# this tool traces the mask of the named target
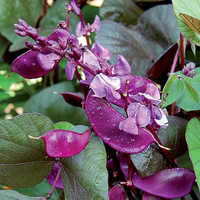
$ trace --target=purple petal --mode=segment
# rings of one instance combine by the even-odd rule
[[[75,93],[69,92],[62,92],[64,93],[60,93],[63,97],[66,102],[74,106],[81,107],[82,107],[82,104],[83,98]]]
[[[97,135],[106,143],[108,144],[115,149],[121,152],[128,153],[138,153],[142,151],[150,144],[154,142],[154,139],[149,131],[143,128],[139,128],[139,135],[135,136],[119,130],[119,123],[127,118],[125,118],[125,117],[112,108],[112,107],[108,102],[103,99],[94,97],[94,94],[91,90],[86,100],[86,102],[85,106],[87,115],[90,122]]]
[[[114,65],[114,69],[113,73],[119,75],[127,75],[131,74],[131,67],[128,62],[122,55],[118,55],[117,59],[117,63]]]
[[[128,166],[129,168],[128,163],[128,154],[120,153],[118,153],[117,156],[117,158],[119,162],[121,170],[126,178],[127,180],[128,176]]]
[[[46,153],[51,157],[70,157],[75,155],[79,153],[85,148],[89,141],[90,135],[90,130],[88,130],[85,132],[81,134],[72,131],[57,129],[59,130],[52,130],[46,133],[46,134],[40,137],[44,140],[45,144]]]
[[[73,77],[76,69],[76,65],[73,63],[69,61],[66,66],[65,71],[66,76],[68,80],[73,80]]]
[[[146,127],[150,122],[150,111],[146,106],[142,105],[141,105],[138,110],[136,117],[138,126],[141,127]]]
[[[159,172],[151,176],[147,177],[143,179],[138,174],[134,174],[133,179],[133,185],[138,188],[150,194],[161,197],[169,199],[177,198],[182,197],[188,194],[191,190],[195,177],[194,173],[191,170],[182,168],[175,168],[171,169],[166,169]]]
[[[44,69],[38,61],[38,55],[40,54],[39,52],[30,50],[30,51],[27,52],[23,54],[14,60],[12,64],[12,71],[17,73],[24,77],[29,79],[42,77],[43,76],[50,72],[53,68],[52,61],[50,65],[47,64]],[[47,63],[48,57],[44,60],[46,60]],[[45,54],[44,57],[46,56]]]
[[[155,84],[149,83],[151,84],[147,84],[146,90],[145,93],[148,94],[153,98],[159,100],[160,98],[160,92],[158,88]]]
[[[58,171],[60,168],[61,167],[59,163],[55,163],[53,167],[53,168],[50,173],[46,178],[49,183],[49,184],[53,185],[54,182],[57,175]],[[56,187],[62,189],[65,187],[63,185],[62,182],[61,174],[60,174],[59,178],[56,184]]]
[[[90,50],[87,50],[87,51],[83,53],[82,59],[84,64],[88,65],[91,69],[96,70],[100,70],[101,68],[99,64],[97,56],[93,54]]]
[[[45,54],[39,53],[37,56],[37,60],[40,66],[45,70],[53,69],[56,64],[58,63],[61,58],[59,55],[53,53]]]
[[[78,22],[76,26],[76,35],[80,37],[81,36],[87,33],[86,32],[86,31],[83,27],[82,23],[80,22]]]
[[[109,192],[109,200],[126,200],[126,196],[127,197],[125,192],[123,190],[121,186],[120,185],[116,185],[110,189]]]
[[[128,117],[128,118],[124,120],[119,123],[119,129],[123,131],[133,135],[137,135],[139,134],[138,132],[138,128],[136,122],[136,120],[134,118],[130,117]]]
[[[108,96],[106,95],[112,93],[115,98],[114,90],[118,90],[120,87],[120,79],[116,77],[109,77],[101,73],[97,75],[96,75],[92,81],[90,85],[90,87],[93,91],[94,92],[94,96],[101,98],[106,96]],[[120,96],[117,97],[120,98]],[[110,89],[110,93],[109,92]]]
[[[92,25],[90,25],[91,31],[91,32],[95,32],[99,31],[101,24],[101,22],[99,16],[96,16]]]
[[[111,56],[111,55],[108,49],[106,48],[105,48],[97,42],[96,41],[93,45],[91,50],[96,56],[106,60],[109,60]]]
[[[76,15],[80,15],[80,9],[77,5],[75,1],[76,0],[71,0],[71,3],[70,4],[72,9]]]
[[[142,197],[142,200],[161,200],[161,198],[154,196],[151,195],[147,193],[144,193]]]

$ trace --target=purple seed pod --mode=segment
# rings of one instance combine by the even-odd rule
[[[128,156],[130,155],[122,153],[118,153],[117,156],[118,162],[119,160],[120,168],[122,172],[126,178],[127,180],[128,176],[128,170],[129,166],[128,161]]]
[[[110,189],[109,192],[109,200],[126,200],[127,195],[126,194],[123,189],[122,186],[118,185],[116,185]]]
[[[61,93],[58,94],[61,94],[65,101],[71,105],[79,107],[83,107],[82,106],[83,97],[82,97],[75,93],[71,92],[65,92]]]
[[[56,130],[52,130],[46,133],[45,135],[39,137],[42,138],[44,140],[46,152],[48,156],[56,158],[57,157],[70,157],[75,155],[79,153],[85,148],[89,141],[90,137],[90,133],[91,133],[90,129],[81,134],[73,131],[63,130],[60,129]]]
[[[94,92],[90,91],[87,97],[85,105],[87,115],[92,127],[96,133],[102,140],[113,148],[121,152],[128,153],[138,153],[144,150],[150,144],[154,142],[154,139],[149,131],[143,128],[139,128],[138,130],[139,134],[137,135],[132,135],[120,130],[119,129],[119,123],[123,120],[125,120],[125,117],[114,109],[107,101],[101,98],[94,97]]]
[[[56,163],[55,163],[51,171],[47,177],[46,178],[49,183],[49,184],[53,185],[54,182],[58,172],[61,167],[61,166],[58,162]],[[61,175],[60,175],[58,180],[56,184],[56,187],[62,189],[64,189],[64,187],[62,183],[62,180]]]
[[[132,180],[134,186],[150,194],[161,197],[169,199],[179,198],[184,196],[188,194],[190,192],[195,179],[195,175],[194,174],[191,170],[183,168],[174,168],[172,169],[165,169],[153,175],[146,177],[142,179],[139,174],[135,173]]]
[[[154,196],[144,192],[142,198],[142,200],[161,200],[161,198]]]

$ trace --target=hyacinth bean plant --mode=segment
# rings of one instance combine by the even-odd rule
[[[21,17],[14,25],[18,40],[25,41],[26,50],[18,51],[12,63],[11,72],[7,79],[17,74],[25,79],[31,79],[42,78],[44,87],[57,83],[59,72],[65,72],[63,77],[69,80],[61,83],[62,87],[53,86],[46,92],[47,98],[43,99],[42,93],[34,94],[30,103],[26,105],[30,111],[10,119],[0,120],[0,183],[3,187],[0,191],[0,199],[17,199],[32,200],[36,199],[75,200],[153,200],[170,199],[195,200],[200,199],[198,188],[200,184],[200,139],[199,135],[200,125],[199,119],[200,101],[200,71],[198,67],[198,60],[200,40],[199,32],[193,27],[198,26],[200,0],[188,4],[188,0],[172,0],[173,6],[169,5],[160,6],[149,9],[139,6],[132,1],[112,0],[104,1],[102,16],[97,15],[92,17],[93,21],[88,22],[83,6],[84,2],[76,0],[63,1],[61,7],[65,8],[65,21],[58,20],[51,33],[45,34],[45,22],[41,21],[46,17],[51,17],[54,8],[48,8],[48,1],[44,0],[43,7],[43,13],[34,27]],[[179,38],[161,28],[165,25],[160,24],[162,36],[158,36],[161,41],[159,45],[155,35],[151,32],[160,29],[154,25],[164,20],[157,17],[167,13],[175,14],[173,24],[167,28],[172,32],[176,32]],[[130,58],[130,52],[123,53],[123,48],[128,48],[120,45],[123,40],[128,40],[133,37],[134,48],[133,63]],[[176,41],[158,58],[154,59],[153,54],[165,46],[165,33],[167,38],[174,37]],[[118,30],[122,32],[117,41],[123,55],[116,53],[109,45]],[[144,62],[147,56],[151,61],[151,67],[146,70],[146,76],[141,75],[137,70],[150,63]],[[125,14],[135,17],[142,14],[143,10],[147,9],[139,19],[138,25],[131,24]],[[118,3],[124,7],[118,17],[111,16],[111,5],[120,11]],[[37,186],[42,191],[42,183],[50,189],[37,195],[35,191]],[[67,109],[58,102],[59,97],[68,105]],[[106,27],[111,30],[107,37],[103,31]],[[77,23],[74,32],[72,26],[74,17]],[[30,109],[38,101],[38,110]],[[67,116],[64,120],[60,112],[66,112]],[[111,17],[107,21],[102,19],[107,15]],[[151,14],[152,9],[156,9],[151,20]],[[55,115],[51,115],[53,103]],[[33,87],[28,86],[31,94]],[[141,63],[136,60],[142,57]],[[175,30],[179,25],[180,31]],[[128,9],[132,5],[134,10]],[[197,21],[189,17],[194,16]],[[52,105],[47,105],[50,100]],[[51,100],[56,96],[57,100]],[[58,4],[58,0],[53,3]],[[128,41],[125,45],[129,46]],[[6,33],[2,32],[5,37]]]

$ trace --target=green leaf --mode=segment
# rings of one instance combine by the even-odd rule
[[[19,17],[20,18],[24,20],[29,24],[33,26],[35,26],[39,18],[42,13],[42,7],[43,4],[41,0],[14,0],[1,0],[0,3],[0,31],[3,36],[13,43],[19,42],[17,41],[22,39],[21,38],[15,34],[13,24],[18,22]],[[23,48],[20,45],[18,49]]]
[[[185,138],[185,131],[187,123],[187,122],[188,121],[181,118],[172,116],[168,116],[169,124],[167,128],[166,129],[162,128],[159,130],[158,135],[163,145],[171,149],[169,152],[172,157],[175,158],[179,156],[183,153],[184,153],[186,149]],[[153,144],[150,146],[144,151],[138,154],[133,154],[132,153],[131,158],[136,168],[140,173],[143,177],[152,175],[153,174],[167,167],[167,163],[165,159],[160,153],[158,149],[155,144]]]
[[[45,178],[41,183],[33,187],[29,188],[17,188],[16,190],[22,194],[34,197],[39,196],[37,197],[42,196],[46,196],[48,194],[52,187],[47,181]],[[52,200],[56,199],[57,200],[59,195],[59,194],[58,190],[55,189],[52,196]]]
[[[185,23],[181,17],[179,15],[180,13],[189,15],[190,16],[194,17],[200,20],[200,12],[199,14],[200,6],[200,0],[195,0],[191,1],[185,0],[172,0],[172,1],[174,8],[175,13],[177,20],[179,26],[181,31],[186,38],[197,45],[199,45],[200,47],[200,34],[199,34],[194,31],[187,25]]]
[[[39,183],[47,176],[51,169],[52,163],[47,160],[44,145],[42,140],[35,140],[28,138],[29,135],[37,137],[45,133],[54,128],[53,123],[47,117],[37,113],[29,114],[28,113],[16,117],[11,120],[0,120],[0,153],[1,157],[0,162],[0,184],[4,184],[11,187],[30,187],[35,185]]]
[[[200,136],[199,132],[200,128],[200,123],[199,119],[195,118],[194,118],[189,121],[186,132],[186,139],[188,146],[189,151],[189,155],[191,159],[194,169],[195,172],[198,185],[199,189],[200,187],[200,152]]]
[[[47,88],[42,90],[42,91],[31,97],[28,101],[25,106],[25,112],[37,112],[42,113],[50,117],[54,122],[63,121],[67,120],[69,122],[75,124],[88,124],[87,115],[86,117],[85,111],[81,108],[69,105],[63,100],[62,96],[58,94],[54,94],[54,92],[75,92],[74,85],[73,87],[72,82],[68,81],[69,82],[63,82]]]
[[[82,10],[82,14],[84,17],[85,22],[88,23],[92,24],[93,23],[96,16],[97,15],[99,15],[99,8],[97,7],[86,5],[82,8],[81,12]]]
[[[0,190],[0,199],[3,200],[41,200],[41,197],[32,197],[26,196],[21,194],[16,191],[12,190]]]
[[[58,0],[60,1],[56,1],[51,8],[49,8],[47,13],[46,16],[43,17],[40,23],[40,26],[39,31],[41,34],[46,35],[50,34],[57,26],[60,21],[66,21],[66,10],[65,3],[66,5],[66,0]],[[74,34],[76,25],[79,21],[79,18],[72,13],[70,15],[70,29]]]
[[[54,124],[55,128],[55,129],[59,129],[70,130],[73,126],[74,125],[70,123],[65,121],[61,121],[63,122],[58,122]]]
[[[110,0],[106,0],[100,10],[100,15],[105,18],[117,21],[118,22],[123,22],[126,24],[136,24],[137,22],[138,17],[142,14],[142,11],[133,1],[129,0],[114,0],[116,1]]]
[[[182,96],[176,102],[177,106],[181,107],[183,110],[187,111],[200,110],[200,76],[197,75],[196,77],[192,78],[193,79],[186,77],[182,77],[185,79],[181,80],[184,82],[184,92]]]
[[[79,154],[70,158],[66,158],[63,163],[64,165],[64,169],[62,175],[63,182],[65,195],[68,200],[79,200],[81,196],[81,200],[108,200],[108,176],[106,166],[106,154],[105,149],[103,144],[98,137],[92,135],[90,141],[86,148]],[[72,130],[82,132],[88,128],[88,127],[79,126],[72,129]]]
[[[184,86],[183,81],[178,78],[177,75],[178,74],[173,74],[169,79],[164,87],[163,92],[164,93],[162,97],[163,102],[164,102],[162,106],[165,107],[173,103],[179,99],[182,95],[184,91]],[[167,95],[166,97],[164,96]]]
[[[104,20],[100,30],[97,34],[96,40],[111,51],[113,58],[112,62],[116,59],[117,54],[122,54],[129,62],[132,66],[132,72],[137,75],[145,75],[147,70],[150,68],[156,58],[163,53],[165,49],[175,42],[176,42],[179,36],[179,32],[177,29],[176,20],[173,14],[172,6],[168,5],[163,6],[157,6],[143,13],[139,19],[138,25],[131,28],[126,27],[121,24],[114,22],[110,20]]]
[[[188,151],[182,155],[181,156],[177,158],[178,162],[178,166],[180,167],[187,168],[193,170],[193,168],[191,160],[190,160]]]

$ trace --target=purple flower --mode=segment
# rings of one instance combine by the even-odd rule
[[[94,20],[93,24],[84,25],[82,22],[79,22],[76,27],[76,35],[79,36],[86,35],[90,35],[90,33],[95,32],[96,32],[100,29],[101,23],[99,16],[96,16]]]
[[[96,75],[94,79],[92,81],[90,85],[90,88],[93,90],[95,98],[96,97],[100,97],[98,98],[107,97],[105,96],[110,95],[117,99],[120,99],[121,97],[121,95],[117,92],[115,91],[118,90],[120,87],[120,79],[117,77],[111,77],[107,76],[102,73],[101,73],[97,75]]]
[[[95,42],[92,47],[91,51],[99,58],[103,59],[108,60],[111,58],[111,55],[108,49],[104,47],[97,42]]]
[[[195,69],[194,71],[195,67],[195,63],[191,62],[187,64],[186,63],[186,67],[185,65],[182,71],[184,75],[192,78],[195,74]]]
[[[46,178],[49,183],[49,184],[53,185],[54,182],[58,172],[61,167],[61,166],[58,162],[54,164],[53,168],[49,174]],[[64,187],[62,183],[62,180],[61,175],[60,175],[58,180],[56,184],[56,187],[62,189],[64,189]]]

